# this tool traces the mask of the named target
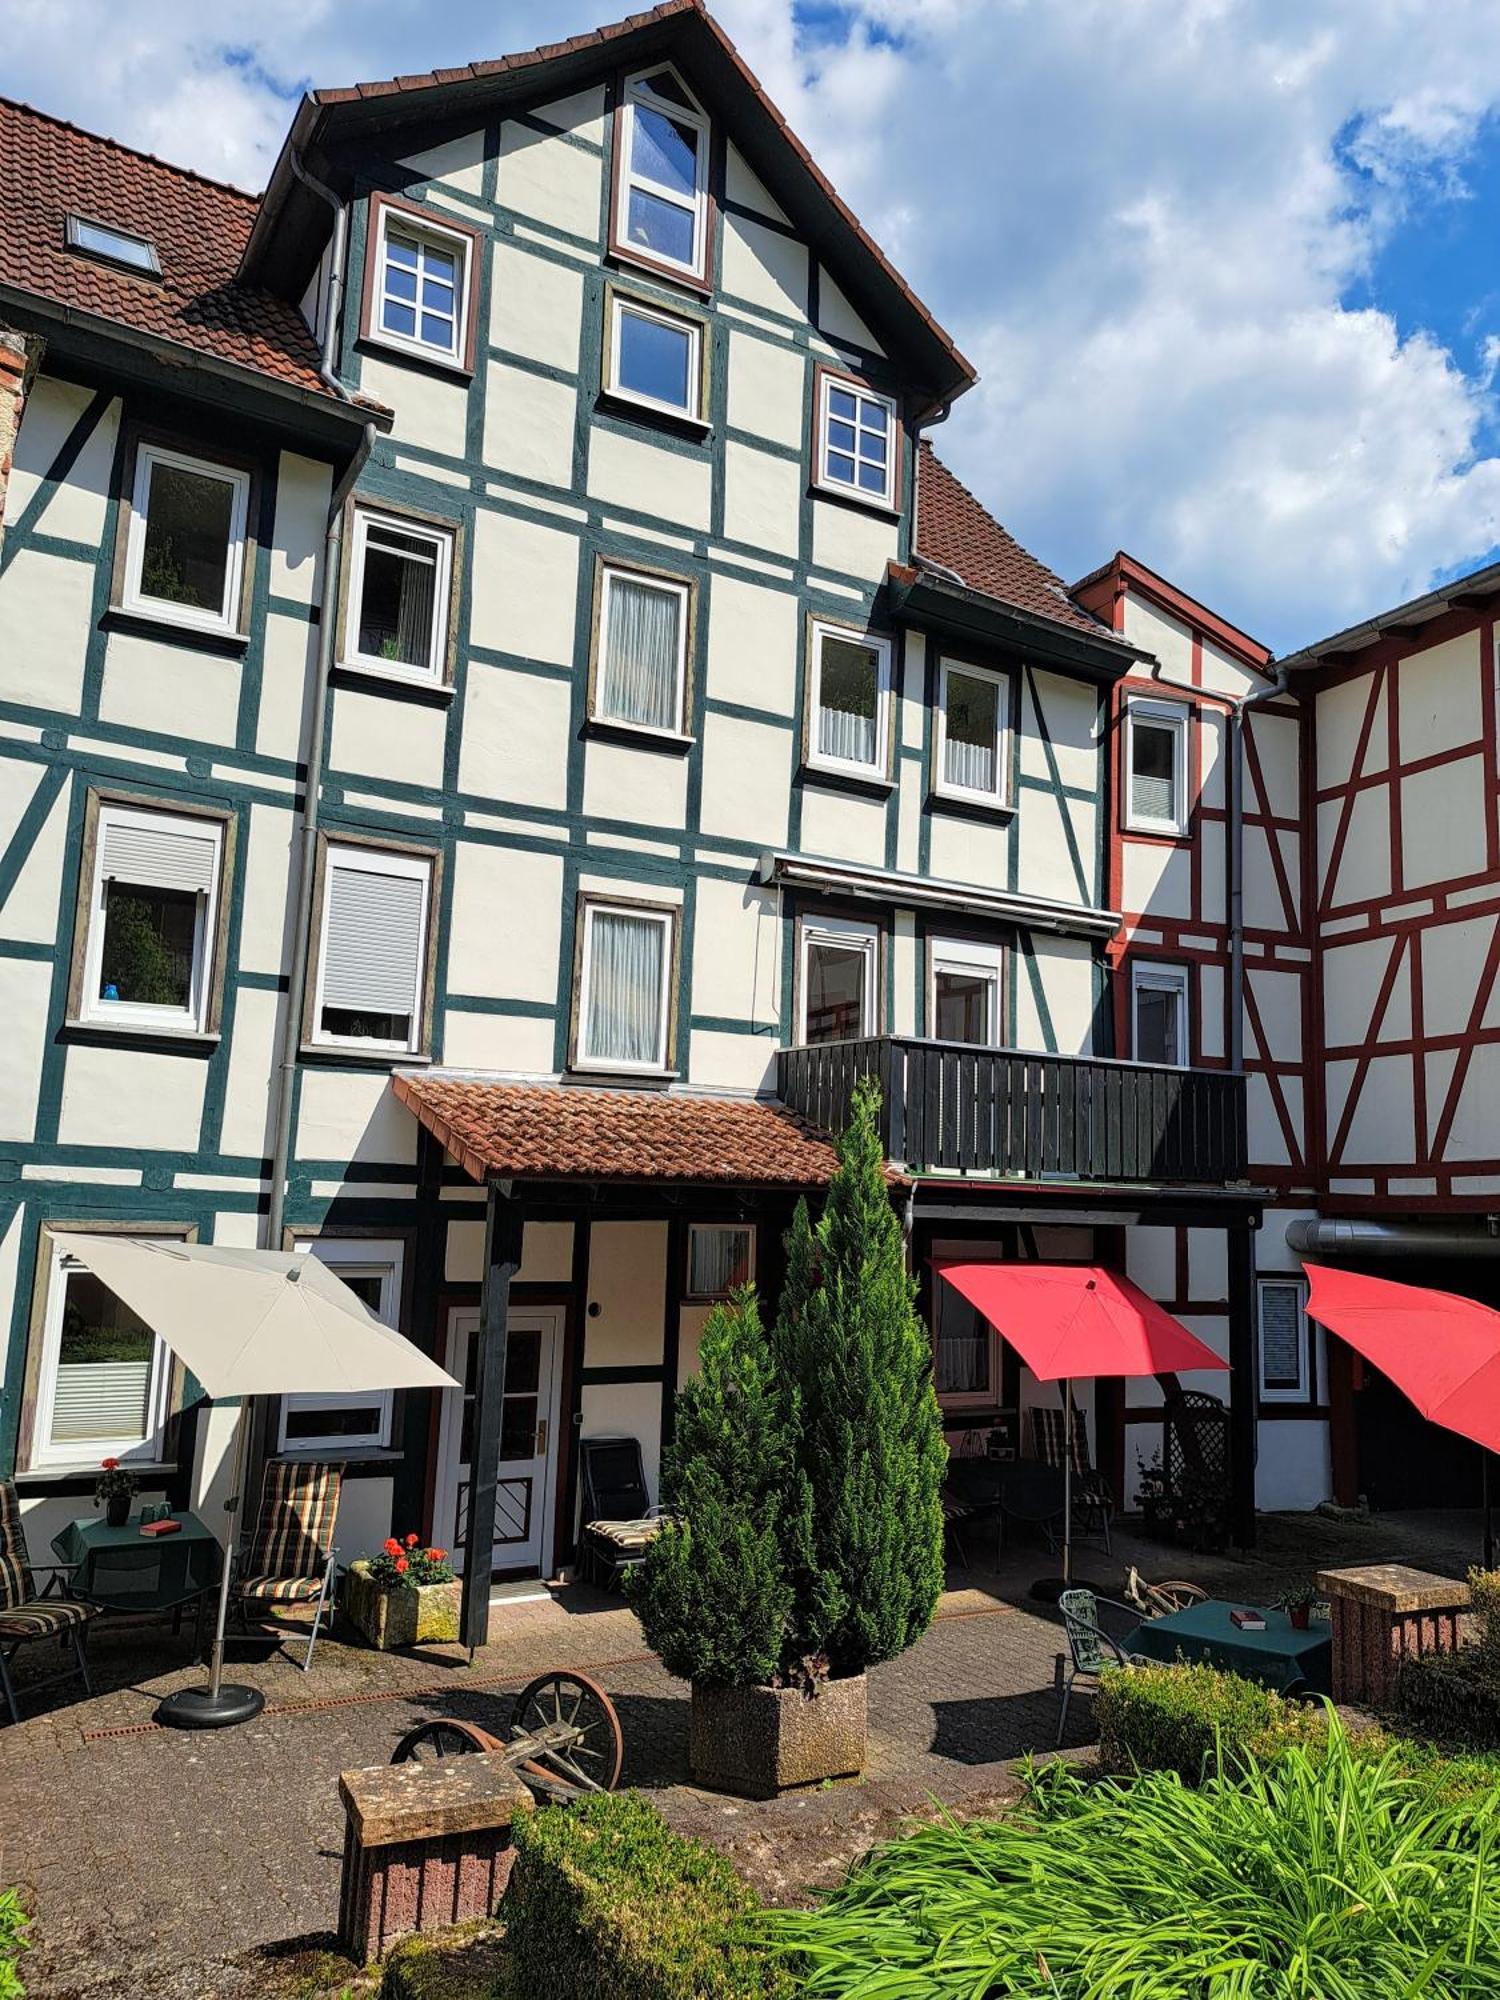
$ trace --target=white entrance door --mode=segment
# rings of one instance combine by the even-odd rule
[[[510,1313],[492,1559],[493,1569],[550,1569],[556,1468],[562,1310],[551,1308]],[[456,1307],[449,1315],[446,1367],[463,1388],[445,1392],[440,1430],[435,1512],[440,1534],[447,1532],[455,1568],[461,1570],[468,1519],[479,1310]]]

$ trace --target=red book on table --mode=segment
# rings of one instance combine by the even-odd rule
[[[169,1518],[143,1524],[138,1531],[142,1536],[155,1538],[180,1532],[182,1523],[175,1519]]]
[[[1230,1612],[1231,1623],[1241,1630],[1251,1631],[1266,1630],[1267,1622],[1262,1612],[1252,1609],[1235,1609]]]

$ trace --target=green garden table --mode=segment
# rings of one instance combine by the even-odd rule
[[[1285,1611],[1264,1608],[1265,1630],[1243,1630],[1231,1623],[1230,1614],[1236,1608],[1253,1608],[1211,1598],[1139,1625],[1123,1644],[1126,1652],[1164,1663],[1205,1661],[1216,1667],[1258,1681],[1277,1690],[1331,1694],[1331,1628],[1317,1621],[1306,1630],[1294,1629]]]
[[[69,1591],[109,1611],[128,1613],[175,1611],[216,1587],[220,1577],[221,1549],[212,1532],[191,1512],[180,1512],[172,1516],[182,1524],[177,1533],[158,1537],[143,1536],[138,1516],[119,1527],[110,1527],[102,1516],[73,1520],[51,1543],[60,1563],[72,1568]]]

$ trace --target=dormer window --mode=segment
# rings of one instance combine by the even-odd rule
[[[472,366],[474,290],[477,266],[473,233],[431,221],[419,210],[377,193],[371,200],[369,270],[362,334],[378,344],[443,366],[466,369]]]
[[[161,275],[161,267],[155,248],[149,239],[131,232],[75,214],[69,214],[66,221],[66,241],[69,247],[93,259],[115,265],[125,270],[155,278]]]
[[[701,281],[705,275],[708,231],[708,120],[673,70],[664,68],[635,75],[625,83],[618,127],[616,201],[613,232],[615,249],[634,258]]]

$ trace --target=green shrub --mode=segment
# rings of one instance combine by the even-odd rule
[[[20,1978],[17,1961],[28,1946],[27,1934],[29,1922],[22,1908],[16,1889],[0,1890],[0,2000],[23,2000],[25,1990]]]
[[[1481,1647],[1465,1648],[1457,1653],[1413,1656],[1403,1661],[1396,1680],[1394,1709],[1402,1724],[1442,1743],[1481,1749],[1500,1748],[1500,1667],[1492,1663]]]
[[[513,2000],[521,2000],[521,1990],[509,1978],[509,1959],[500,1925],[488,1921],[433,1935],[413,1935],[397,1943],[383,1961],[381,1982],[375,2000]]]
[[[544,1809],[515,1821],[517,1858],[504,1906],[514,1988],[530,2000],[783,2000],[791,1991],[779,1969],[742,1936],[758,1905],[727,1861],[702,1844],[675,1834],[654,1808],[636,1794],[598,1794],[573,1807]]]
[[[1325,1711],[1289,1701],[1259,1684],[1199,1663],[1106,1671],[1095,1699],[1095,1715],[1100,1734],[1100,1762],[1107,1771],[1123,1774],[1136,1770],[1175,1771],[1186,1783],[1195,1784],[1220,1756],[1231,1766],[1273,1757],[1290,1744],[1318,1743],[1327,1733]]]
[[[1085,1785],[1061,1762],[1033,1777],[1030,1797],[1002,1821],[927,1827],[872,1853],[815,1912],[771,1911],[761,1921],[769,1942],[799,1967],[805,1995],[885,1994],[951,2000],[987,1994],[1033,1994],[1057,2000],[1228,2000],[1390,2000],[1419,1992],[1434,2000],[1474,2000],[1500,1991],[1500,1800],[1443,1805],[1401,1769],[1396,1754],[1359,1755],[1335,1718],[1319,1751],[1293,1743],[1270,1766],[1216,1767],[1196,1790],[1170,1770]]]

